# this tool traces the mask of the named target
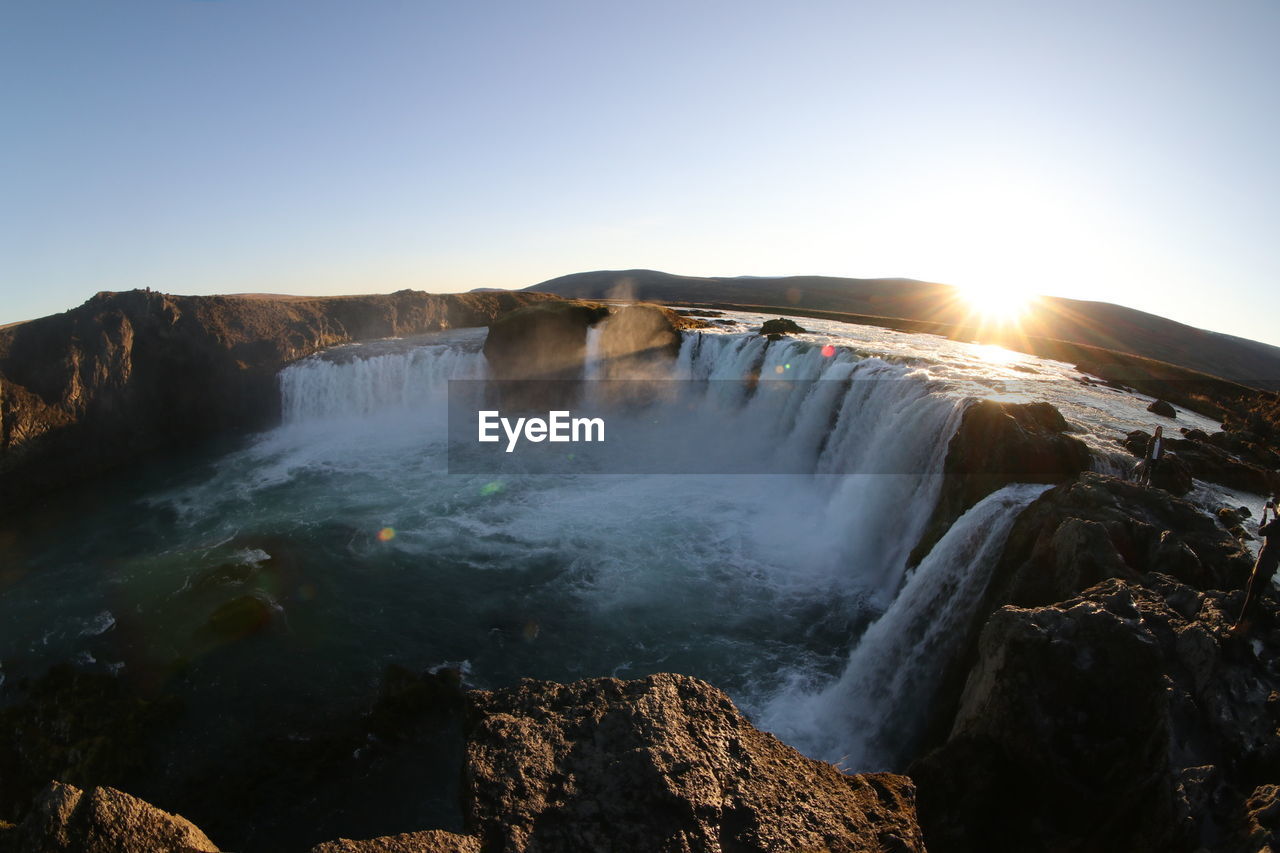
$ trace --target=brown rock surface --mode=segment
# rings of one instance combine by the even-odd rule
[[[162,811],[141,800],[110,787],[96,787],[86,791],[54,781],[37,799],[33,810],[14,832],[13,850],[17,853],[187,853],[191,851],[218,851],[217,847],[198,828],[182,817]]]
[[[479,839],[438,830],[407,833],[359,841],[340,839],[323,843],[312,848],[310,853],[480,853],[481,849]]]
[[[693,678],[661,673],[642,680],[593,679],[566,685],[529,681],[509,690],[472,694],[474,722],[471,733],[465,782],[472,828],[492,851],[581,851],[604,850],[700,851],[822,850],[826,851],[923,850],[914,817],[913,786],[907,778],[888,774],[845,775],[829,764],[809,759],[748,723],[722,692]]]

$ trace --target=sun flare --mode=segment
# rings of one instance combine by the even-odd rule
[[[976,319],[992,323],[1013,324],[1020,320],[1028,311],[1031,301],[1029,294],[1022,290],[998,286],[966,286],[958,288],[958,295]]]

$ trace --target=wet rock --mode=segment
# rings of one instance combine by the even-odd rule
[[[1151,412],[1160,416],[1170,418],[1175,418],[1177,413],[1173,406],[1165,400],[1157,399],[1147,407],[1147,411]]]
[[[218,847],[199,829],[183,817],[165,812],[143,801],[110,787],[95,787],[87,791],[54,781],[37,799],[30,813],[14,832],[14,850],[18,853],[167,853],[191,853],[195,851],[218,851]]]
[[[485,850],[736,850],[923,850],[914,818],[912,782],[904,777],[885,774],[847,776],[830,765],[807,758],[749,724],[721,691],[686,676],[663,674],[640,680],[593,679],[566,685],[529,681],[508,690],[472,693],[472,719],[465,784],[470,826],[483,840]]]
[[[1167,452],[1160,459],[1152,461],[1149,482],[1152,487],[1162,489],[1176,496],[1183,496],[1190,492],[1194,485],[1192,468],[1179,454]]]
[[[359,841],[340,839],[323,843],[312,848],[310,853],[481,853],[479,839],[438,830],[432,831],[414,832]]]
[[[1247,506],[1236,509],[1227,507],[1223,507],[1218,510],[1216,516],[1220,524],[1239,541],[1250,541],[1254,538],[1246,532],[1243,526],[1243,518],[1249,517],[1244,513],[1249,513]]]
[[[205,627],[221,640],[231,641],[244,639],[267,628],[271,622],[272,608],[271,603],[256,595],[249,594],[237,597],[219,606],[210,616]]]
[[[764,322],[759,330],[759,334],[769,336],[772,340],[784,335],[795,334],[803,334],[806,330],[789,318],[776,318]]]
[[[654,305],[636,304],[622,307],[614,312],[600,327],[598,346],[601,379],[640,379],[654,377],[669,378],[671,363],[679,352],[681,337],[669,314],[669,310]]]
[[[949,445],[944,467],[944,480],[927,529],[911,554],[911,563],[918,563],[958,517],[984,497],[1009,483],[1059,483],[1089,468],[1090,454],[1083,442],[1069,434],[1069,426],[1058,410],[1049,403],[1015,404],[980,400],[970,405]]]
[[[608,309],[597,305],[557,301],[525,306],[502,315],[490,323],[483,350],[490,367],[490,377],[501,380],[560,380],[581,378],[586,354],[587,329],[608,315]]]

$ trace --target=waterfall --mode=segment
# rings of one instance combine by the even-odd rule
[[[758,335],[686,333],[669,373],[674,391],[643,406],[627,405],[609,413],[609,435],[647,438],[675,474],[509,475],[484,505],[447,503],[447,516],[423,509],[420,523],[391,503],[381,517],[400,517],[398,542],[421,537],[431,554],[454,548],[499,555],[508,564],[535,553],[559,554],[576,567],[561,592],[613,626],[618,612],[647,614],[635,630],[682,636],[680,648],[736,649],[705,665],[729,667],[730,692],[768,728],[809,754],[863,769],[896,767],[925,724],[934,686],[969,624],[1015,515],[1046,487],[1013,485],[985,499],[962,516],[912,572],[906,563],[936,504],[946,450],[968,400],[920,368],[793,339],[771,341]],[[271,485],[304,471],[351,471],[380,495],[403,494],[404,506],[426,508],[466,482],[466,474],[444,480],[444,417],[449,379],[484,379],[487,367],[473,343],[433,344],[341,358],[312,357],[289,367],[279,377],[286,423],[254,477]],[[739,619],[777,622],[777,638],[721,637]],[[808,645],[770,659],[736,660],[739,654],[759,655],[782,638]],[[588,334],[585,377],[598,376],[598,334]],[[743,602],[740,614],[705,600],[707,594]],[[653,652],[651,669],[679,666],[668,652]],[[633,644],[634,630],[619,631],[608,641],[623,650]],[[597,675],[625,671],[630,658],[618,658]],[[644,633],[646,650],[660,641]]]
[[[868,628],[851,653],[843,673],[833,683],[814,691],[795,684],[775,697],[762,716],[760,723],[811,755],[862,771],[899,768],[926,726],[936,685],[970,626],[1017,512],[1046,490],[1048,485],[1012,484],[988,496],[960,517],[919,565],[886,612]]]
[[[362,358],[357,355],[340,360],[319,355],[306,358],[284,369],[279,376],[284,423],[289,424],[344,418],[362,418],[385,412],[419,409],[442,404],[449,379],[480,379],[485,377],[485,364],[482,355],[474,349],[455,344],[436,344]]]

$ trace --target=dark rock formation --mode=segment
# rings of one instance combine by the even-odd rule
[[[174,721],[182,709],[175,698],[164,695],[137,695],[120,679],[105,674],[81,672],[62,664],[38,679],[17,685],[21,699],[0,710],[0,819],[16,820],[31,802],[33,795],[54,778],[87,787],[100,784],[131,788],[140,780],[154,751],[154,738]]]
[[[805,329],[789,318],[776,318],[764,322],[759,330],[759,334],[768,336],[771,340],[776,340],[784,335],[805,333]]]
[[[203,832],[184,818],[160,810],[143,801],[110,787],[96,787],[86,792],[59,782],[53,782],[40,794],[29,816],[13,831],[12,853],[190,853],[219,850]]]
[[[587,329],[608,315],[608,309],[598,305],[564,302],[547,302],[520,308],[503,314],[490,323],[484,346],[484,354],[489,364],[491,378],[501,380],[560,380],[581,378],[585,360]]]
[[[1258,850],[1274,833],[1277,811],[1273,790],[1280,764],[1280,634],[1273,627],[1247,640],[1230,640],[1225,629],[1240,606],[1240,592],[1200,591],[1166,576],[1148,575],[1143,586],[1112,578],[1061,604],[1029,609],[1005,607],[989,619],[948,741],[911,768],[920,788],[921,819],[931,851],[1027,850],[1098,851]],[[1267,603],[1267,619],[1274,627],[1275,605]]]
[[[1275,469],[1280,460],[1267,449],[1240,436],[1220,432],[1203,439],[1195,436],[1198,431],[1190,431],[1181,439],[1165,438],[1165,447],[1183,462],[1194,478],[1257,494],[1272,494],[1280,489],[1280,476]],[[1121,444],[1136,457],[1143,457],[1151,435],[1141,430],[1136,430],[1127,434]],[[1179,473],[1176,482],[1164,484],[1179,488],[1184,477]],[[1191,487],[1187,483],[1187,489],[1176,494],[1183,494]]]
[[[172,447],[187,446],[201,438],[225,432],[266,428],[280,417],[275,374],[285,364],[329,346],[380,337],[410,335],[452,327],[484,325],[514,307],[545,299],[527,294],[487,293],[443,296],[411,291],[358,297],[304,298],[188,297],[135,291],[99,294],[71,311],[0,329],[0,504],[18,501]]]
[[[1154,488],[1158,488],[1180,497],[1189,493],[1194,485],[1193,469],[1179,453],[1167,452],[1159,459],[1152,462],[1148,483]]]
[[[1223,507],[1218,510],[1216,516],[1218,520],[1238,541],[1250,541],[1254,538],[1246,532],[1243,526],[1243,519],[1250,514],[1247,507],[1235,508]]]
[[[910,556],[912,564],[918,563],[959,516],[987,495],[1010,483],[1059,483],[1089,468],[1090,454],[1083,442],[1068,434],[1069,426],[1057,409],[1048,403],[1016,404],[979,400],[970,405],[949,445],[944,467],[944,481],[927,529]]]
[[[1250,556],[1235,539],[1195,507],[1160,490],[1087,471],[1074,480],[1051,489],[1024,510],[1010,532],[1003,555],[994,572],[985,613],[1004,605],[1042,606],[1066,599],[1109,577],[1136,581],[1153,571],[1166,574],[1199,589],[1235,589],[1242,586],[1253,564]]]
[[[1156,400],[1147,407],[1147,411],[1166,418],[1176,418],[1176,411],[1172,405],[1163,399]]]
[[[469,822],[489,851],[561,850],[736,851],[791,850],[923,850],[914,818],[912,782],[886,773],[849,777],[828,764],[807,758],[746,722],[723,692],[689,677],[665,674],[638,680],[593,679],[566,685],[528,681],[511,690],[472,694],[473,716],[466,775]]]

